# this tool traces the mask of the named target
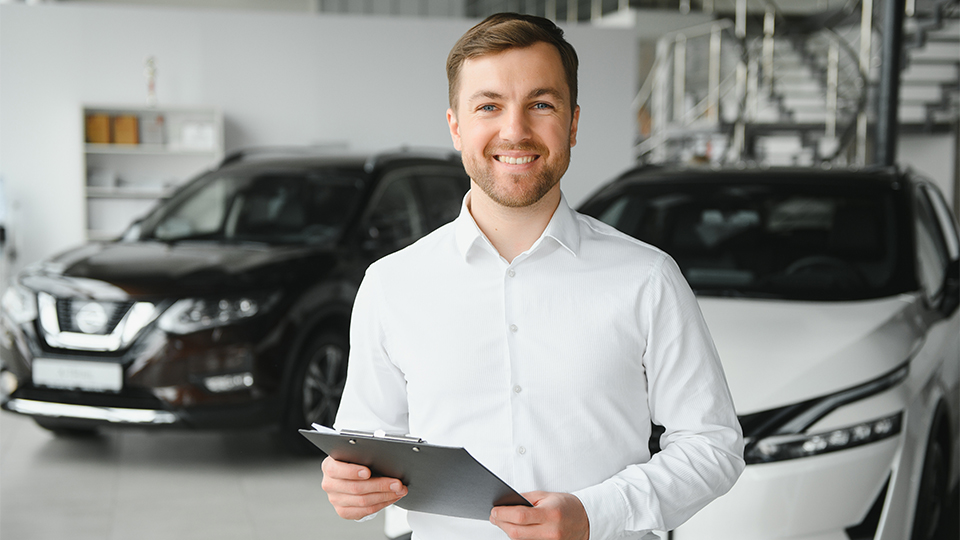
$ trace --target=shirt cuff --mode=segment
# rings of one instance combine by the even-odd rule
[[[621,537],[626,528],[627,523],[630,516],[630,509],[624,496],[616,485],[608,481],[573,492],[576,497],[580,500],[588,516],[591,540],[603,540]]]
[[[372,520],[373,519],[378,516],[380,512],[379,511],[374,513],[373,513],[358,519],[354,520],[357,523],[361,523]]]

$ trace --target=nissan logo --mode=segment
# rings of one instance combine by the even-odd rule
[[[91,334],[103,332],[108,322],[108,317],[105,309],[101,304],[94,302],[89,302],[81,307],[74,315],[74,321],[78,329],[85,333]]]

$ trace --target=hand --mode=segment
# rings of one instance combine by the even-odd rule
[[[562,540],[589,540],[589,523],[587,514],[581,502],[576,496],[565,493],[553,493],[537,491],[523,494],[534,506],[533,508],[521,506],[496,506],[491,512],[490,521],[504,531],[513,540],[532,540],[539,539]]]
[[[328,456],[322,463],[323,477],[321,487],[328,494],[328,498],[339,516],[345,519],[360,519],[376,512],[397,501],[407,494],[407,488],[397,479],[381,477],[371,478],[371,472],[367,467],[338,461]]]

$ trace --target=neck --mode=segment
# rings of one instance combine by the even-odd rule
[[[477,225],[503,258],[510,262],[517,256],[530,248],[542,234],[559,205],[561,194],[558,183],[545,196],[531,206],[516,208],[503,206],[488,197],[475,183],[472,187],[468,208]]]

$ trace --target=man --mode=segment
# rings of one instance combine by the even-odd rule
[[[410,512],[409,520],[415,539],[564,538],[575,539],[640,538],[652,530],[672,529],[731,487],[742,470],[742,437],[717,355],[694,298],[674,262],[662,252],[568,208],[558,186],[575,144],[580,110],[577,104],[577,55],[556,26],[545,18],[499,13],[469,30],[452,49],[447,64],[450,93],[449,128],[473,184],[458,218],[412,246],[377,262],[368,269],[354,308],[348,378],[337,420],[338,428],[410,433],[435,444],[462,446],[534,504],[534,508],[496,507],[487,522]],[[371,478],[367,468],[326,458],[323,486],[340,517],[360,520],[399,500],[407,491],[396,478]],[[648,449],[651,421],[664,426],[663,450],[651,458]]]

